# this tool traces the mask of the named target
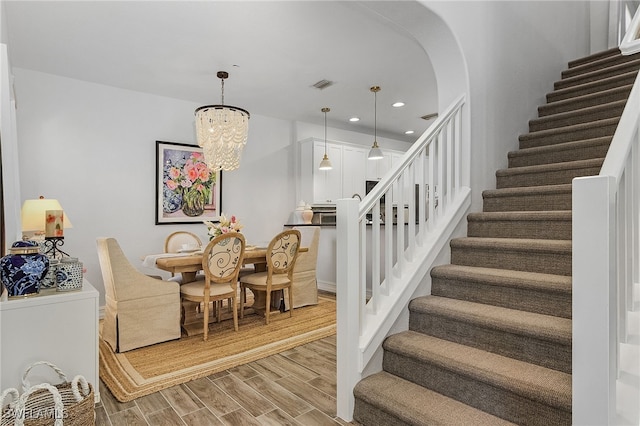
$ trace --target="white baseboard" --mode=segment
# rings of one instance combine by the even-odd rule
[[[322,281],[318,280],[317,282],[318,290],[324,291],[336,294],[336,284],[331,282]]]

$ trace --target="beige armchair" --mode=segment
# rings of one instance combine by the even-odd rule
[[[122,352],[157,343],[180,338],[181,334],[180,323],[181,304],[179,284],[152,278],[140,272],[131,265],[114,238],[97,238],[97,249],[104,282],[106,301],[102,337],[115,352]]]
[[[304,306],[318,304],[318,297],[316,271],[320,233],[320,227],[314,226],[305,226],[292,228],[301,232],[301,247],[307,247],[308,251],[299,253],[294,267],[292,288],[293,292],[293,308],[303,307]],[[283,299],[285,311],[290,308],[288,293],[288,289],[285,289]]]

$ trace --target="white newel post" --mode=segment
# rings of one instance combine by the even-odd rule
[[[354,406],[353,386],[361,379],[361,369],[357,362],[360,358],[359,341],[359,269],[359,233],[358,219],[359,201],[354,199],[341,199],[336,201],[336,255],[337,273],[336,282],[337,304],[337,415],[345,421],[352,421]]]
[[[573,425],[602,425],[615,424],[616,407],[615,403],[616,359],[616,326],[615,245],[615,178],[607,176],[593,176],[573,179],[573,215],[572,219],[573,249],[572,281],[573,303],[572,323],[573,327],[572,391]]]

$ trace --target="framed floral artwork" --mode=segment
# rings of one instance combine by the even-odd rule
[[[201,223],[205,221],[218,222],[221,210],[221,186],[222,175],[220,171],[213,173],[209,170],[205,163],[202,149],[198,146],[171,142],[156,141],[156,224],[176,224]]]

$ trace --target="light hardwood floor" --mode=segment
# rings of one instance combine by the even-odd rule
[[[351,424],[336,417],[336,339],[335,335],[285,351],[275,355],[177,386],[125,403],[118,402],[104,384],[100,382],[101,402],[96,405],[96,426],[144,425],[155,426],[165,425],[169,426],[182,425],[196,426],[217,425],[301,425],[305,426],[322,425],[344,425]]]
[[[100,383],[101,403],[96,406],[96,426],[113,425],[191,425],[195,426],[214,425],[342,425],[350,424],[336,417],[336,355],[335,336],[331,336],[263,359],[164,390],[126,403],[119,403],[104,384]]]

